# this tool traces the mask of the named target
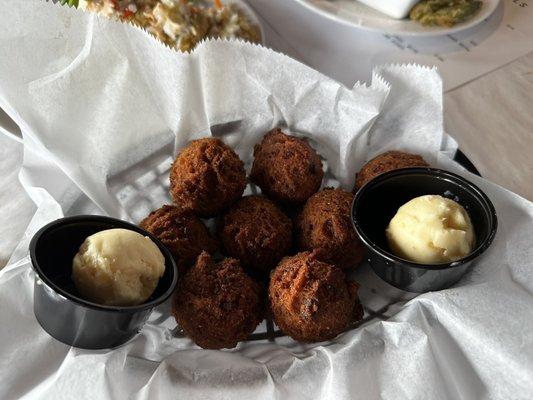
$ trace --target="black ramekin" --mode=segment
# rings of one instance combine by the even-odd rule
[[[352,221],[357,234],[369,250],[369,263],[376,274],[388,283],[400,289],[412,292],[424,292],[444,289],[459,281],[474,261],[491,245],[497,231],[497,219],[494,207],[488,197],[475,185],[458,175],[443,170],[430,168],[406,168],[393,171],[380,175],[365,185],[357,192],[352,205]],[[451,263],[428,265],[411,262],[394,255],[388,245],[385,232],[388,225],[400,206],[414,198],[429,194],[441,195],[456,201],[464,207],[470,216],[476,235],[476,242],[473,252],[466,257]]]
[[[168,299],[177,284],[178,271],[174,260],[170,253],[157,238],[137,226],[117,219],[101,216],[75,216],[56,220],[41,228],[33,237],[30,244],[30,256],[35,273],[34,292],[34,312],[38,321],[45,331],[58,340],[66,344],[85,349],[97,349],[112,348],[125,343],[138,333],[148,318],[154,307]],[[152,295],[145,303],[134,306],[107,306],[94,303],[79,297],[75,286],[71,279],[72,261],[80,246],[87,237],[97,232],[114,228],[120,228],[132,230],[149,237],[158,246],[165,258],[165,271]]]

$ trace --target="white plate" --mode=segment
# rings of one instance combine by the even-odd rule
[[[483,4],[481,10],[471,19],[463,23],[458,24],[450,28],[444,27],[425,27],[418,23],[408,19],[396,20],[369,7],[355,0],[295,0],[315,12],[321,15],[339,22],[362,29],[383,33],[396,35],[415,36],[435,36],[451,34],[471,28],[487,19],[496,9],[501,0],[483,0]]]

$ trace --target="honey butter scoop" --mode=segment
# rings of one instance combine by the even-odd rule
[[[475,233],[469,215],[461,205],[450,199],[437,195],[425,195],[413,199],[401,206],[390,222],[386,232],[387,239],[390,247],[396,255],[407,260],[423,264],[436,264],[452,262],[465,257],[472,251],[475,241]]]
[[[109,229],[94,234],[86,238],[73,260],[72,267],[72,278],[81,296],[87,300],[104,305],[123,306],[129,306],[143,303],[152,295],[165,269],[165,259],[158,247],[151,239],[136,232],[124,229]]]

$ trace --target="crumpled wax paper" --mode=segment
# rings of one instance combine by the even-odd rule
[[[528,399],[533,397],[533,245],[533,204],[466,171],[451,160],[456,145],[442,130],[442,83],[435,70],[414,65],[376,67],[371,84],[346,88],[297,62],[263,47],[237,42],[207,41],[190,54],[179,54],[163,46],[139,29],[36,0],[5,0],[0,21],[0,106],[20,125],[24,138],[24,162],[19,178],[38,209],[10,262],[0,273],[0,399],[160,399],[190,398],[415,399]],[[382,310],[381,315],[327,343],[299,344],[286,337],[241,343],[236,349],[220,351],[198,349],[189,339],[173,335],[176,326],[167,303],[156,309],[139,336],[118,349],[95,351],[75,349],[58,342],[41,329],[33,314],[33,275],[27,254],[29,239],[38,228],[57,217],[82,213],[103,213],[137,222],[150,210],[168,201],[168,170],[175,152],[193,138],[216,134],[236,149],[249,168],[253,146],[268,129],[284,124],[292,133],[306,136],[327,161],[328,183],[351,188],[356,170],[376,153],[393,148],[422,153],[433,165],[460,173],[482,188],[495,204],[500,228],[493,246],[464,279],[451,289],[417,296],[396,290],[375,277],[366,264],[355,273],[362,286],[359,294],[366,309]]]

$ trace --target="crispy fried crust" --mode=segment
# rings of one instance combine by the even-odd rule
[[[269,272],[292,247],[292,222],[274,203],[265,197],[257,196],[246,196],[237,202],[222,219],[219,228],[221,242],[228,255],[240,259],[244,266],[262,273]]]
[[[287,334],[296,340],[306,342],[315,342],[328,340],[333,338],[345,330],[350,322],[355,319],[359,321],[362,317],[362,309],[357,298],[357,284],[347,279],[341,269],[318,260],[314,252],[303,252],[291,257],[285,257],[272,273],[269,289],[269,297],[270,305],[276,324]]]
[[[261,142],[254,147],[254,160],[250,177],[253,182],[257,184],[266,195],[274,200],[284,204],[297,204],[302,203],[320,188],[323,177],[322,163],[320,158],[313,148],[304,140],[284,134],[280,129],[274,129],[266,134]]]
[[[241,197],[246,185],[246,175],[243,163],[232,149],[217,138],[206,138],[191,142],[178,156],[172,166],[170,174],[170,192],[174,202],[179,207],[190,210],[200,217],[213,217],[226,209],[233,203]]]
[[[208,349],[232,348],[236,346],[238,342],[244,340],[253,332],[264,316],[264,305],[260,285],[247,275],[242,269],[238,260],[228,258],[218,263],[214,262],[208,253],[203,252],[199,257],[195,265],[191,268],[180,282],[172,300],[172,312],[177,322],[191,339],[199,346]]]
[[[356,175],[355,185],[352,193],[354,193],[365,184],[374,178],[383,173],[402,168],[415,167],[427,167],[430,165],[419,155],[396,151],[388,151],[377,156],[366,163]]]
[[[171,205],[165,205],[151,213],[138,225],[142,228],[154,235],[168,248],[176,260],[180,271],[183,272],[193,264],[202,251],[206,251],[212,254],[218,251],[218,241],[212,237],[210,233],[201,220],[190,212]]]
[[[352,225],[351,218],[351,205],[354,195],[341,189],[326,188],[310,197],[300,213],[295,220],[295,234],[297,244],[300,250],[319,250],[319,257],[324,261],[335,265],[342,269],[354,268],[361,262],[365,254],[365,248],[358,238]]]

